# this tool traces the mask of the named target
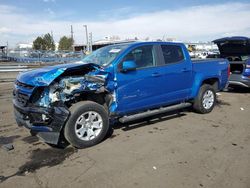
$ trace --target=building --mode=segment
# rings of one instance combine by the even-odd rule
[[[32,49],[32,47],[33,43],[18,43],[17,45],[17,49],[28,50],[28,49]]]
[[[7,51],[8,47],[6,46],[0,46],[0,61],[3,61],[7,60]]]
[[[186,45],[186,47],[190,49],[190,47],[196,51],[211,51],[218,50],[218,48],[216,44],[210,42],[204,43],[206,42],[188,42],[184,44]]]
[[[130,42],[134,42],[138,40],[136,39],[128,39],[122,40],[117,36],[113,36],[109,37],[109,36],[103,39],[93,42],[92,47],[92,49],[93,51],[102,47],[109,45],[123,43]],[[74,46],[74,50],[77,51],[86,51],[87,47],[86,44],[75,44]]]

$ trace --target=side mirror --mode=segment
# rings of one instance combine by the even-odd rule
[[[135,70],[136,70],[137,66],[135,62],[136,61],[130,60],[129,61],[125,61],[122,63],[122,67],[121,71],[124,72]]]

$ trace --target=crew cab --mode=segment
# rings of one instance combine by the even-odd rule
[[[224,59],[203,60],[191,61],[189,54],[184,44],[180,43],[156,42],[136,42],[132,43],[125,43],[107,46],[99,49],[84,58],[79,62],[46,67],[26,72],[19,74],[15,82],[13,94],[13,102],[16,121],[19,126],[25,126],[45,141],[45,142],[56,145],[60,143],[61,138],[65,138],[70,144],[78,148],[83,148],[95,145],[103,140],[108,131],[111,127],[112,122],[127,122],[140,119],[157,114],[192,106],[196,112],[204,114],[212,111],[216,101],[216,92],[225,88],[228,81],[228,61]]]
[[[213,41],[218,46],[220,53],[220,57],[228,59],[228,60],[230,64],[230,69],[229,86],[232,87],[239,87],[237,86],[243,87],[250,88],[250,38],[246,37],[234,36],[236,37],[227,37],[218,39]]]

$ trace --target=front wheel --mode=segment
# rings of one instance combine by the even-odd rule
[[[202,85],[200,89],[197,97],[195,98],[193,106],[194,110],[199,113],[203,114],[211,112],[213,110],[216,100],[216,96],[214,88],[211,85],[205,84],[203,85]]]
[[[75,147],[79,148],[83,148],[92,146],[97,144],[103,140],[109,129],[109,121],[108,114],[104,107],[94,102],[90,101],[83,101],[73,105],[69,110],[70,110],[71,114],[65,126],[64,131],[64,135],[66,139],[69,143]]]

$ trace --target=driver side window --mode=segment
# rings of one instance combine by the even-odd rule
[[[122,62],[127,61],[134,61],[136,64],[138,69],[143,68],[155,66],[155,61],[153,47],[152,45],[146,45],[148,46],[144,46],[138,47],[134,49],[130,52],[124,57]]]

